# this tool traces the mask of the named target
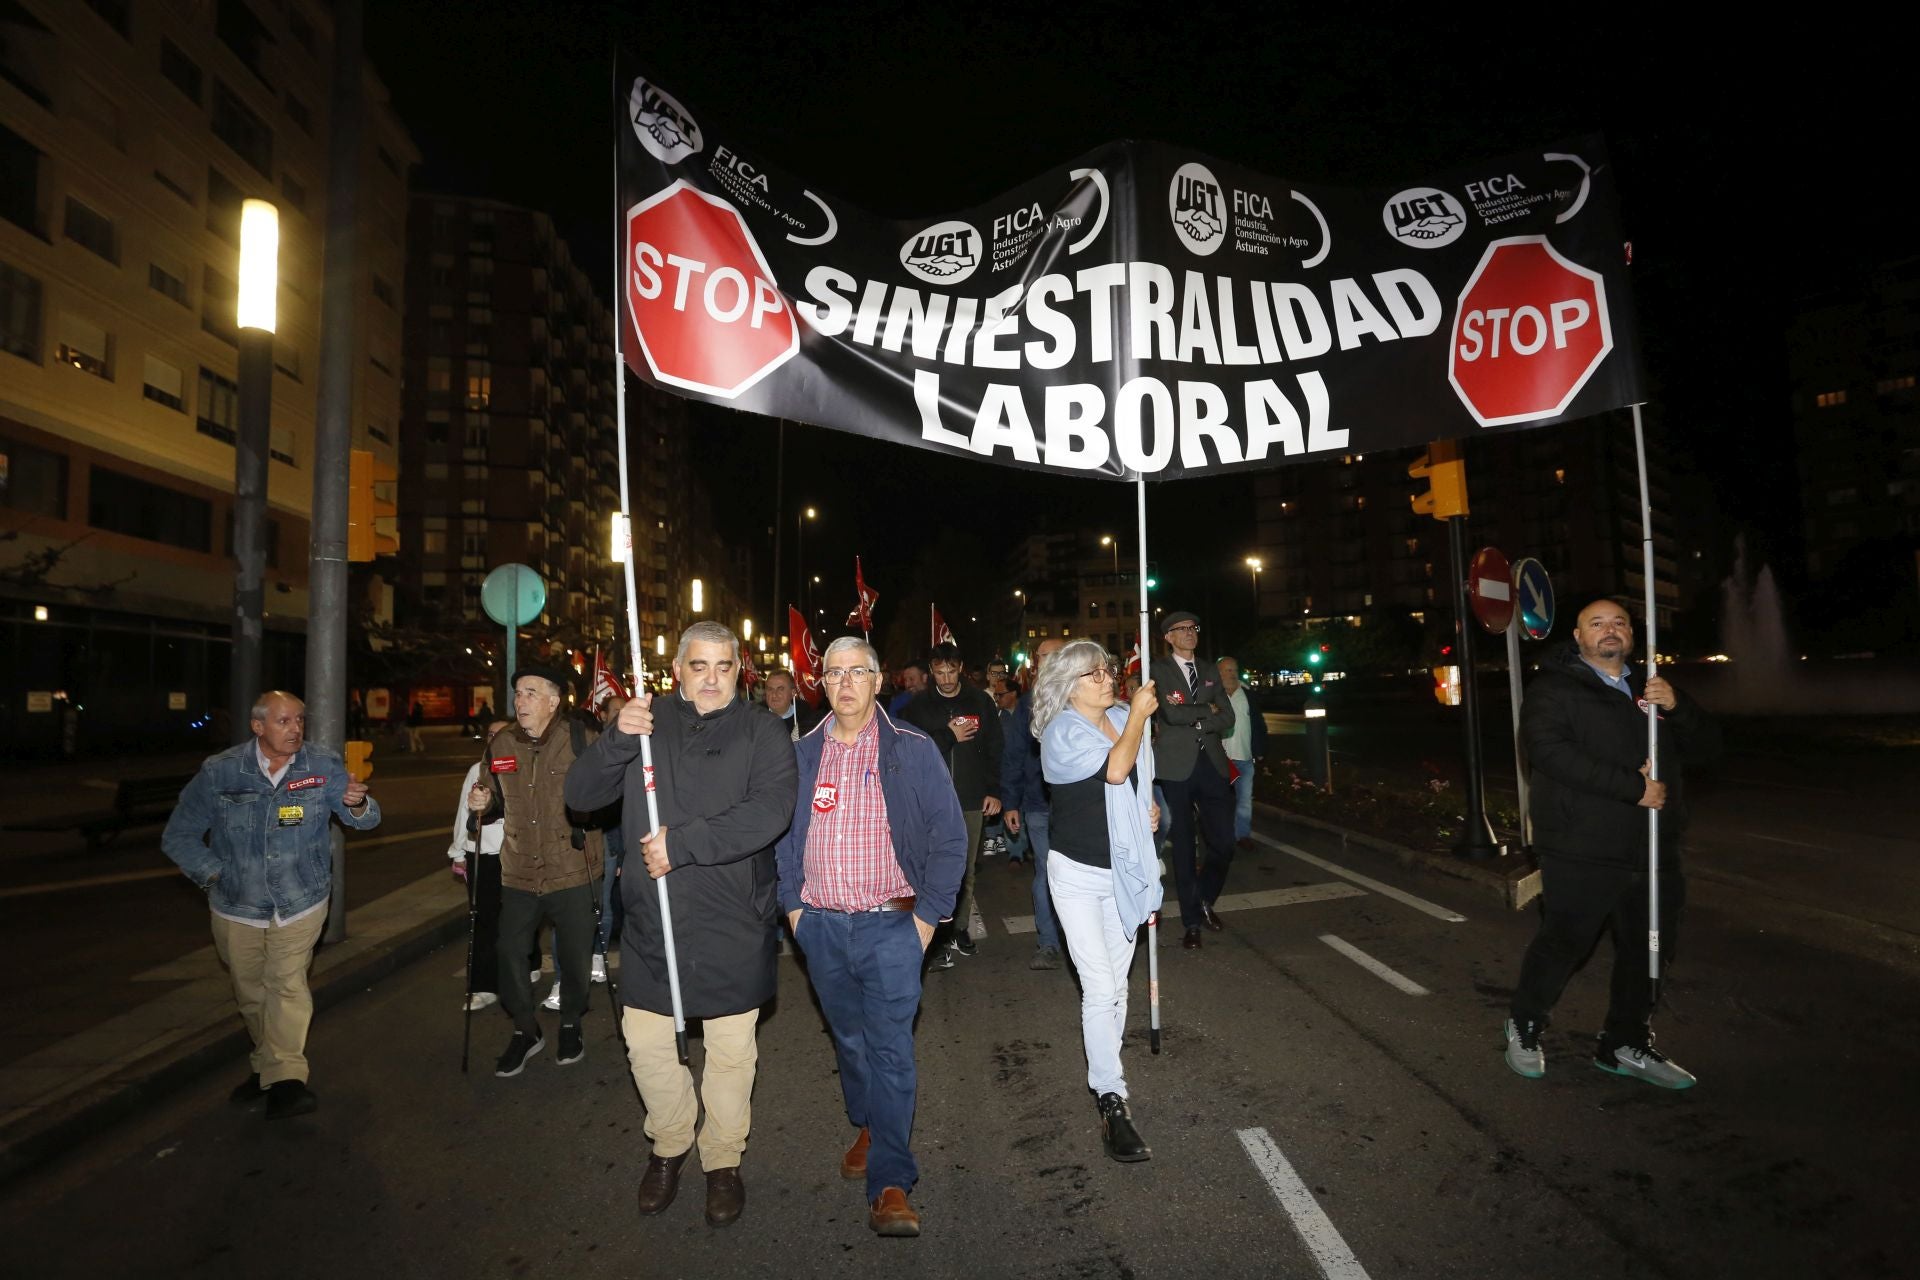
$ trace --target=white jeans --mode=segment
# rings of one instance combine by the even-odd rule
[[[1128,975],[1136,947],[1126,938],[1112,889],[1112,871],[1076,862],[1057,847],[1051,850],[1046,867],[1055,913],[1081,982],[1083,1043],[1088,1063],[1088,1086],[1097,1096],[1107,1093],[1129,1096],[1119,1060],[1127,1013]]]

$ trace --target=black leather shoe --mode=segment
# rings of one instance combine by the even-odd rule
[[[665,1210],[672,1202],[676,1195],[683,1165],[688,1157],[685,1152],[670,1158],[650,1157],[638,1189],[637,1204],[639,1212],[644,1215],[655,1215]]]
[[[1151,1152],[1132,1123],[1126,1100],[1113,1093],[1101,1094],[1097,1102],[1103,1127],[1103,1146],[1110,1157],[1119,1162],[1137,1162],[1151,1159]]]
[[[267,1088],[267,1101],[266,1116],[268,1120],[283,1119],[311,1113],[317,1109],[317,1097],[304,1081],[290,1079],[277,1082]]]
[[[231,1091],[230,1101],[237,1106],[249,1107],[265,1100],[267,1095],[261,1083],[258,1073],[253,1073]]]
[[[1184,933],[1181,945],[1184,949],[1197,950],[1202,946],[1202,936],[1199,928],[1189,928]]]
[[[1204,904],[1200,907],[1204,925],[1209,931],[1219,932],[1224,929],[1224,923],[1211,904]]]
[[[738,1219],[743,1211],[745,1198],[744,1185],[737,1167],[706,1171],[707,1191],[704,1215],[709,1227],[723,1227],[729,1225]]]

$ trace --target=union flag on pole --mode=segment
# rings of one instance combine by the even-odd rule
[[[741,677],[745,689],[750,694],[760,680],[761,676],[754,662],[752,652],[743,645],[741,651]]]
[[[818,707],[821,695],[820,680],[820,656],[802,614],[790,604],[789,618],[790,653],[797,691],[814,707]]]
[[[588,702],[590,710],[597,710],[606,699],[613,696],[628,697],[627,691],[607,665],[603,653],[596,647],[594,659],[594,673]]]
[[[856,555],[856,583],[858,598],[856,609],[848,616],[847,625],[859,627],[863,634],[869,636],[872,629],[872,613],[878,599],[878,593],[867,586],[864,580],[860,557]]]
[[[931,647],[937,647],[944,643],[957,643],[951,630],[935,605],[930,604],[931,618]]]

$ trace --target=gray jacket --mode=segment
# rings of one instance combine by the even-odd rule
[[[1191,693],[1183,670],[1171,656],[1152,659],[1149,676],[1155,683],[1160,708],[1154,713],[1156,777],[1160,781],[1182,782],[1191,777],[1202,754],[1223,779],[1229,774],[1229,764],[1221,739],[1233,730],[1236,716],[1212,661],[1195,656],[1199,685],[1198,694]]]

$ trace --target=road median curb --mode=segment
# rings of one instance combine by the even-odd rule
[[[1264,801],[1255,801],[1255,809],[1282,821],[1337,835],[1347,841],[1391,856],[1406,867],[1426,870],[1468,883],[1500,901],[1509,910],[1521,910],[1540,894],[1541,878],[1537,866],[1522,855],[1476,862],[1443,853],[1425,851],[1289,810]]]

